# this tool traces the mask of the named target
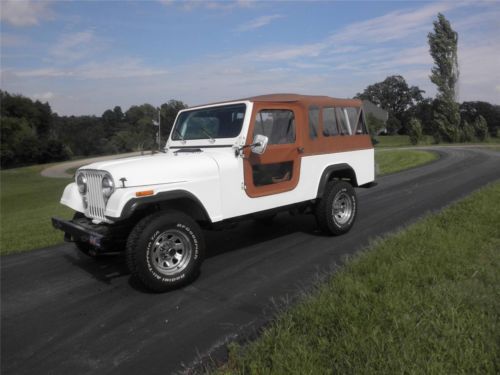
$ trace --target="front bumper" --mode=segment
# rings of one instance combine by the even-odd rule
[[[93,224],[86,219],[65,220],[57,218],[52,218],[52,223],[53,227],[64,232],[64,239],[68,242],[79,242],[88,243],[93,246],[98,250],[105,251],[112,251],[116,244],[119,239],[113,237],[110,228],[103,225],[99,225]]]

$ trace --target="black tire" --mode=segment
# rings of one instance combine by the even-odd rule
[[[315,210],[316,219],[320,230],[327,234],[334,235],[340,235],[349,231],[353,225],[356,218],[358,208],[356,194],[352,185],[344,181],[330,181],[326,187],[323,197],[316,203]]]
[[[150,290],[157,292],[162,292],[174,289],[189,283],[198,275],[201,264],[204,258],[205,248],[203,234],[198,224],[188,216],[180,212],[174,211],[164,211],[146,217],[139,221],[128,236],[126,248],[126,261],[131,274]]]

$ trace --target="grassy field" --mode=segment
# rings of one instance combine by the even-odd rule
[[[414,146],[410,143],[409,136],[405,135],[396,135],[392,136],[379,136],[375,137],[378,142],[375,146],[376,148],[399,147],[409,147]],[[500,138],[496,138],[490,137],[484,142],[468,142],[474,144],[500,144]],[[423,141],[419,143],[419,146],[432,145],[434,144],[434,140],[432,136],[425,135]],[[447,143],[443,143],[440,145],[448,145]],[[460,143],[455,143],[455,145],[460,145]]]
[[[50,220],[51,216],[71,217],[71,211],[58,203],[66,184],[71,180],[47,178],[40,176],[40,171],[49,165],[39,165],[27,167],[0,171],[0,202],[1,206],[0,225],[0,253],[4,255],[13,252],[44,247],[62,242],[62,233],[52,228]]]
[[[412,146],[409,139],[409,136],[405,135],[396,135],[392,136],[378,136],[374,138],[379,142],[375,146],[376,148],[393,147],[408,147]],[[418,145],[430,145],[434,143],[434,140],[432,136],[424,136],[424,140]]]
[[[376,150],[375,154],[375,158],[378,169],[378,174],[379,176],[387,174],[394,173],[426,164],[438,159],[439,155],[434,152],[418,150]]]
[[[437,374],[500,373],[500,225],[500,183],[496,183],[453,205],[441,213],[426,218],[397,234],[375,243],[371,249],[356,257],[303,301],[283,314],[254,342],[245,347],[233,346],[230,352],[230,361],[217,372],[230,374],[301,374],[430,373]]]

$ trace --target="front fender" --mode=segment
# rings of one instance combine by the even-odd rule
[[[201,207],[210,221],[214,222],[222,220],[220,188],[219,179],[215,177],[209,180],[186,183],[182,182],[176,183],[138,187],[117,189],[110,198],[107,204],[105,214],[108,219],[115,221],[122,220],[128,218],[142,205],[154,203],[159,203],[177,198],[188,198],[193,201]],[[139,197],[135,194],[142,191],[152,191],[151,195]]]
[[[69,207],[76,211],[80,212],[84,212],[85,210],[82,197],[75,182],[74,182],[67,185],[64,190],[63,194],[61,198],[60,203]]]

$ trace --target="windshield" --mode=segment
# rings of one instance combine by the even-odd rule
[[[172,140],[187,140],[204,139],[227,138],[233,138],[239,135],[241,130],[245,114],[246,108],[246,104],[236,104],[232,105],[200,109],[182,112],[178,117],[172,132]]]

